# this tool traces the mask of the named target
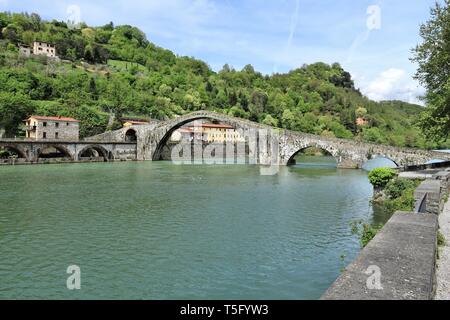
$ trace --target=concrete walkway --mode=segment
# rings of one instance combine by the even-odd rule
[[[443,234],[447,242],[446,246],[439,248],[439,259],[437,262],[436,278],[437,282],[437,286],[435,300],[450,300],[450,201],[448,201],[445,206],[443,211],[439,217],[440,232]]]

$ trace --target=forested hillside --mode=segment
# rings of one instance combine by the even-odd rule
[[[42,21],[38,15],[0,13],[0,126],[4,127],[8,135],[20,135],[20,123],[29,114],[72,116],[82,120],[82,137],[117,128],[120,123],[109,121],[125,115],[165,119],[196,110],[213,110],[283,128],[323,135],[357,139],[400,146],[423,147],[437,147],[426,141],[413,124],[422,107],[397,101],[377,103],[366,98],[356,89],[350,75],[338,64],[329,65],[322,63],[302,66],[286,74],[262,75],[249,64],[240,71],[226,65],[217,74],[204,62],[191,58],[178,56],[149,42],[144,33],[135,27],[107,25],[99,27],[91,27],[84,25],[75,29],[69,28],[64,22],[52,21]],[[36,58],[20,58],[18,51],[18,44],[29,45],[35,40],[53,43],[62,62],[55,62],[42,57]],[[357,126],[357,117],[365,118],[368,124]]]

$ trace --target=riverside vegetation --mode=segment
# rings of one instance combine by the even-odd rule
[[[66,23],[58,21],[43,21],[38,14],[5,13],[0,13],[0,127],[4,128],[7,136],[23,135],[20,123],[28,114],[35,113],[44,115],[69,116],[81,120],[80,136],[85,137],[121,127],[118,119],[122,116],[162,119],[166,119],[201,109],[220,112],[277,127],[328,136],[399,146],[430,148],[442,147],[450,144],[427,141],[414,124],[423,109],[419,106],[397,101],[374,102],[362,95],[355,85],[350,74],[337,63],[332,64],[318,63],[303,66],[285,74],[262,75],[249,64],[239,71],[226,64],[220,71],[214,72],[205,62],[189,57],[181,57],[150,42],[142,31],[132,26],[116,26],[112,23],[97,28],[81,23],[78,28],[69,28]],[[26,59],[20,58],[18,52],[18,44],[30,44],[36,40],[53,43],[62,62],[55,62],[42,57]],[[356,119],[362,117],[368,122],[358,127]]]
[[[373,206],[391,216],[397,211],[413,211],[415,203],[414,192],[422,181],[417,179],[413,180],[403,178],[399,178],[395,170],[390,168],[378,168],[373,170],[369,174],[369,180],[374,188],[374,196],[371,202]],[[384,225],[371,225],[360,220],[352,223],[352,233],[360,235],[361,246],[364,247],[371,241],[383,226]]]

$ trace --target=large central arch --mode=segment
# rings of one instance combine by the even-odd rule
[[[152,161],[157,161],[161,159],[161,154],[164,147],[167,143],[174,132],[180,128],[188,123],[193,122],[199,120],[204,120],[217,121],[221,123],[227,124],[237,129],[241,126],[237,121],[230,117],[216,113],[194,113],[186,116],[180,117],[174,120],[168,122],[161,126],[156,127],[153,133],[153,138],[155,142],[156,146],[153,152],[152,157]]]

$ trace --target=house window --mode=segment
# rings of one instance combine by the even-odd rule
[[[47,137],[47,133],[45,132],[43,132],[43,139],[46,139]]]
[[[69,124],[70,123],[66,122],[66,126],[69,126]]]
[[[55,127],[58,128],[59,128],[59,123],[55,123]]]
[[[43,127],[47,127],[47,122],[43,122]]]
[[[55,134],[55,139],[58,139],[59,138],[59,134],[57,131]]]

